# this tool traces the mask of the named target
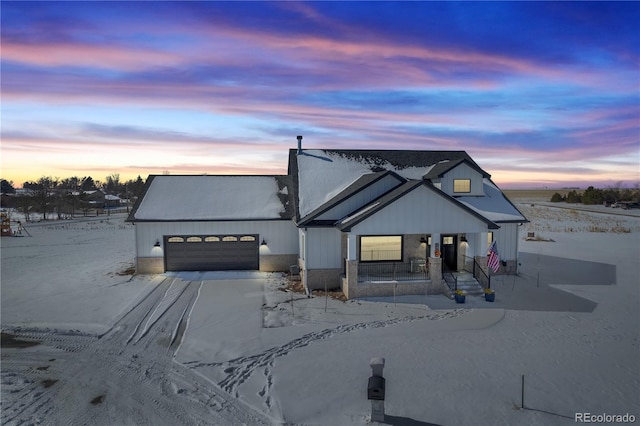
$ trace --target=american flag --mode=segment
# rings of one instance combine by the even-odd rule
[[[495,273],[498,271],[500,264],[500,260],[495,241],[494,240],[489,248],[487,264],[490,269]]]

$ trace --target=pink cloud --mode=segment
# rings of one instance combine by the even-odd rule
[[[9,42],[2,42],[2,59],[32,65],[49,67],[62,66],[72,66],[133,71],[147,68],[153,66],[163,66],[180,64],[184,59],[178,54],[147,49],[112,46],[93,45],[77,43],[31,44],[25,44]]]

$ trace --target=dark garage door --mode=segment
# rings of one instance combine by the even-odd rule
[[[259,248],[257,235],[207,235],[197,236],[193,235],[187,236],[165,236],[165,270],[170,271],[200,271],[223,270],[259,270]]]

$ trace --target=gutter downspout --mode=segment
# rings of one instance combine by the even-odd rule
[[[308,298],[311,298],[311,292],[308,286],[308,276],[307,259],[308,255],[307,244],[307,228],[304,228],[303,248],[302,249],[304,254],[303,263],[303,270],[304,272],[302,276],[302,283],[305,290],[305,294],[306,294]]]

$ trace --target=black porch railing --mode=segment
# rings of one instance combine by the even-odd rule
[[[477,262],[475,258],[471,258],[465,256],[464,269],[468,272],[472,273],[474,277],[483,288],[487,289],[491,289],[491,279],[489,275],[483,270]]]
[[[449,289],[452,293],[456,291],[457,289],[457,278],[448,268],[444,268],[442,273],[444,281],[449,288]]]
[[[422,261],[413,261],[409,262],[384,262],[358,263],[358,282],[381,281],[419,281],[428,279],[428,270],[427,263]]]

